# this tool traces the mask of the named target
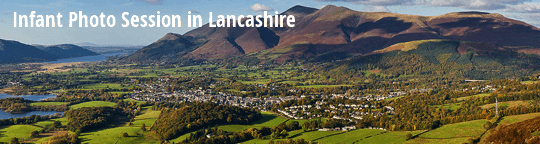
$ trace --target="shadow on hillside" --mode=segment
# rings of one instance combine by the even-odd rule
[[[251,124],[253,125],[257,124],[261,124],[269,121],[278,117],[278,116],[270,114],[262,114],[262,119],[259,120]]]
[[[374,22],[367,22],[360,25],[353,31],[357,34],[367,32],[375,29],[379,29],[383,30],[388,33],[399,33],[408,29],[414,25],[411,23],[404,22],[403,20],[398,20],[398,18],[396,17],[386,17]]]
[[[452,21],[439,24],[437,26],[442,27],[437,29],[465,28],[471,28],[471,30],[461,34],[464,36],[462,40],[470,41],[485,42],[509,46],[529,46],[540,47],[540,44],[536,40],[540,39],[540,31],[531,26],[524,25],[518,22],[514,22],[502,21],[493,19],[481,18],[461,18],[456,21]]]

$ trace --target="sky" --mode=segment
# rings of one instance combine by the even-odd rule
[[[186,26],[188,11],[191,11],[193,15],[198,14],[203,18],[203,24],[209,22],[209,12],[213,12],[214,22],[218,15],[257,15],[264,11],[276,11],[280,13],[296,5],[301,5],[316,8],[321,8],[327,5],[343,6],[356,11],[383,12],[430,16],[462,11],[478,11],[502,14],[507,17],[523,21],[538,27],[540,26],[540,0],[267,0],[261,1],[247,0],[140,0],[17,0],[0,0],[0,39],[13,40],[28,44],[39,44],[44,45],[90,43],[101,45],[148,45],[162,37],[168,32],[183,34],[195,28]],[[182,27],[144,27],[123,27],[122,12],[130,12],[129,19],[131,15],[156,15],[159,10],[161,15],[180,15],[182,20]],[[14,12],[20,15],[30,15],[31,11],[36,11],[36,15],[56,15],[60,12],[63,16],[62,23],[65,27],[59,28],[14,27]],[[69,22],[69,12],[80,12],[88,16],[95,15],[114,15],[117,24],[113,27],[87,27],[79,28],[76,21],[73,27],[68,27]]]

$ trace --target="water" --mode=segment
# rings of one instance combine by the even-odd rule
[[[32,115],[38,115],[42,116],[47,115],[54,115],[55,113],[59,113],[63,114],[63,112],[55,111],[33,111],[25,113],[9,113],[2,110],[0,110],[0,119],[18,118],[24,117],[28,117]]]
[[[78,57],[74,58],[60,59],[56,61],[44,62],[45,63],[63,63],[80,62],[96,62],[103,61],[107,60],[108,57],[113,56],[119,56],[127,54],[125,53],[111,53],[107,54],[102,54],[94,56],[90,56]]]
[[[2,110],[0,110],[0,119],[18,118],[31,116],[32,115],[37,115],[39,114],[40,116],[47,115],[54,115],[55,113],[59,113],[63,114],[63,112],[55,111],[34,111],[23,113],[9,113]],[[57,96],[52,94],[48,95],[33,95],[15,96],[11,95],[2,93],[0,93],[0,99],[10,98],[15,97],[20,97],[29,100],[36,101],[40,101],[45,99],[54,98]]]
[[[35,101],[40,101],[45,99],[54,98],[57,96],[52,94],[46,95],[32,95],[16,96],[10,95],[8,94],[0,93],[0,99],[16,97],[24,98],[25,99]]]

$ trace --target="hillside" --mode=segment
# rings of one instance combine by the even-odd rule
[[[31,62],[37,62],[54,60],[58,58],[58,57],[45,52],[33,46],[24,44],[16,41],[4,40],[0,39],[0,64],[12,63]]]
[[[182,50],[182,53],[161,53],[168,45],[159,44],[162,40],[157,41],[146,49],[141,50],[154,56],[149,57],[141,57],[141,53],[133,55],[126,59],[135,61],[156,60],[162,60],[171,58],[212,59],[221,59],[242,56],[254,57],[264,62],[282,63],[289,60],[309,60],[324,61],[342,59],[354,56],[363,56],[399,43],[421,40],[441,39],[476,43],[493,47],[502,48],[506,50],[531,54],[540,54],[540,44],[536,42],[540,37],[540,29],[523,22],[507,18],[499,14],[495,14],[476,12],[459,12],[436,16],[421,16],[380,12],[364,12],[356,11],[343,7],[329,5],[319,10],[307,7],[295,6],[281,14],[296,15],[296,27],[290,28],[211,28],[206,25],[188,32],[180,37],[193,37],[193,39],[187,39],[179,41],[171,41],[170,45],[188,45],[189,48]],[[205,41],[199,45],[193,45],[197,41]],[[153,52],[149,49],[157,49]],[[489,48],[483,51],[491,51]]]
[[[60,59],[66,58],[70,58],[86,56],[91,56],[98,55],[98,54],[89,50],[83,48],[76,45],[68,44],[64,44],[60,45],[45,46],[39,45],[34,45],[35,47],[40,49],[44,51],[49,54],[57,56]]]

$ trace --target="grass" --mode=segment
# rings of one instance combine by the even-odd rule
[[[490,96],[490,93],[484,93],[482,94],[478,94],[476,95],[463,97],[457,98],[458,101],[462,101],[468,99],[468,98],[477,97],[483,97]]]
[[[0,142],[4,142],[9,143],[11,139],[11,138],[16,137],[20,139],[18,140],[23,140],[29,137],[30,132],[34,131],[38,131],[42,129],[38,127],[30,125],[11,125],[13,126],[3,127],[0,130]]]
[[[404,144],[457,144],[465,142],[470,138],[461,138],[443,139],[429,139],[421,138],[418,138],[404,142]]]
[[[316,139],[331,135],[340,133],[344,133],[341,131],[310,131],[312,132],[307,132],[303,133],[299,136],[298,136],[293,139],[299,139],[301,138],[307,141],[312,141]]]
[[[442,139],[460,138],[467,137],[476,137],[481,135],[485,130],[482,125],[486,123],[486,120],[473,120],[475,121],[471,121],[453,124],[446,125],[436,129],[420,135],[421,138]]]
[[[323,88],[330,87],[328,88],[335,87],[339,87],[343,86],[344,87],[349,87],[353,85],[309,85],[307,86],[296,86],[299,88]]]
[[[355,130],[348,132],[340,134],[327,137],[317,140],[315,141],[317,142],[326,144],[327,143],[354,143],[361,140],[362,138],[362,140],[369,136],[373,136],[381,133],[385,131],[382,130],[372,129],[357,129],[359,130]],[[364,143],[362,142],[361,142],[359,143]]]
[[[368,144],[373,144],[386,143],[384,144],[402,143],[406,142],[406,135],[409,134],[415,135],[420,133],[423,131],[408,131],[404,132],[400,131],[392,131],[394,132],[389,132],[371,137],[370,138],[366,138],[358,141],[357,143]]]
[[[231,125],[223,125],[218,127],[226,131],[233,132],[237,132],[250,128],[256,128],[267,127],[276,126],[283,122],[287,121],[287,119],[276,115],[272,113],[268,112],[262,112],[263,118],[260,120],[259,120],[251,125],[237,125],[239,124]]]
[[[96,143],[96,144],[107,143],[127,144],[136,143],[160,143],[151,136],[151,132],[144,132],[141,130],[141,126],[144,122],[148,130],[153,125],[160,113],[160,111],[155,111],[150,109],[150,106],[142,108],[142,114],[135,117],[132,125],[128,125],[117,127],[103,129],[86,133],[82,133],[80,137],[82,139],[82,143],[91,143],[89,144]],[[123,137],[121,133],[128,133],[129,137]]]
[[[390,101],[401,98],[405,97],[406,96],[398,96],[400,97],[396,97],[385,99],[385,101]]]
[[[521,84],[533,84],[537,83],[537,81],[522,81]]]
[[[29,104],[32,106],[52,106],[61,105],[68,104],[68,102],[36,102],[34,103]]]
[[[88,90],[105,89],[118,89],[133,88],[133,86],[122,86],[122,84],[108,83],[102,83],[98,84],[93,84],[87,85],[83,85],[81,89],[84,90]]]
[[[124,102],[135,102],[139,105],[147,103],[144,101],[140,101],[129,99],[123,99]]]
[[[461,103],[448,103],[450,104],[445,104],[441,106],[442,105],[438,105],[435,107],[447,109],[453,111],[457,110],[461,105]]]
[[[534,118],[540,116],[540,113],[530,113],[528,114],[519,115],[507,116],[503,117],[501,121],[500,120],[499,125],[501,124],[505,124],[509,125],[512,124],[526,120]]]
[[[499,102],[498,104],[499,108],[504,107],[513,108],[511,107],[526,106],[530,104],[526,101],[508,101],[506,102]],[[480,106],[481,108],[486,109],[490,109],[495,108],[496,104],[494,103],[492,104],[488,104]]]
[[[48,120],[35,123],[34,124],[34,125],[42,127],[47,127],[53,124],[54,121],[60,121],[62,125],[67,125],[68,121],[66,117],[62,117],[64,118],[60,118],[52,119]]]
[[[71,109],[76,109],[84,107],[102,107],[106,106],[115,107],[116,105],[116,103],[103,101],[89,101],[91,102],[86,102],[70,106],[68,107]]]
[[[486,120],[476,120],[472,121],[446,125],[436,129],[428,132],[421,135],[417,138],[404,142],[407,143],[417,143],[438,144],[442,143],[443,144],[447,144],[460,143],[467,142],[468,139],[478,137],[482,134],[485,130],[482,125],[486,123]]]

